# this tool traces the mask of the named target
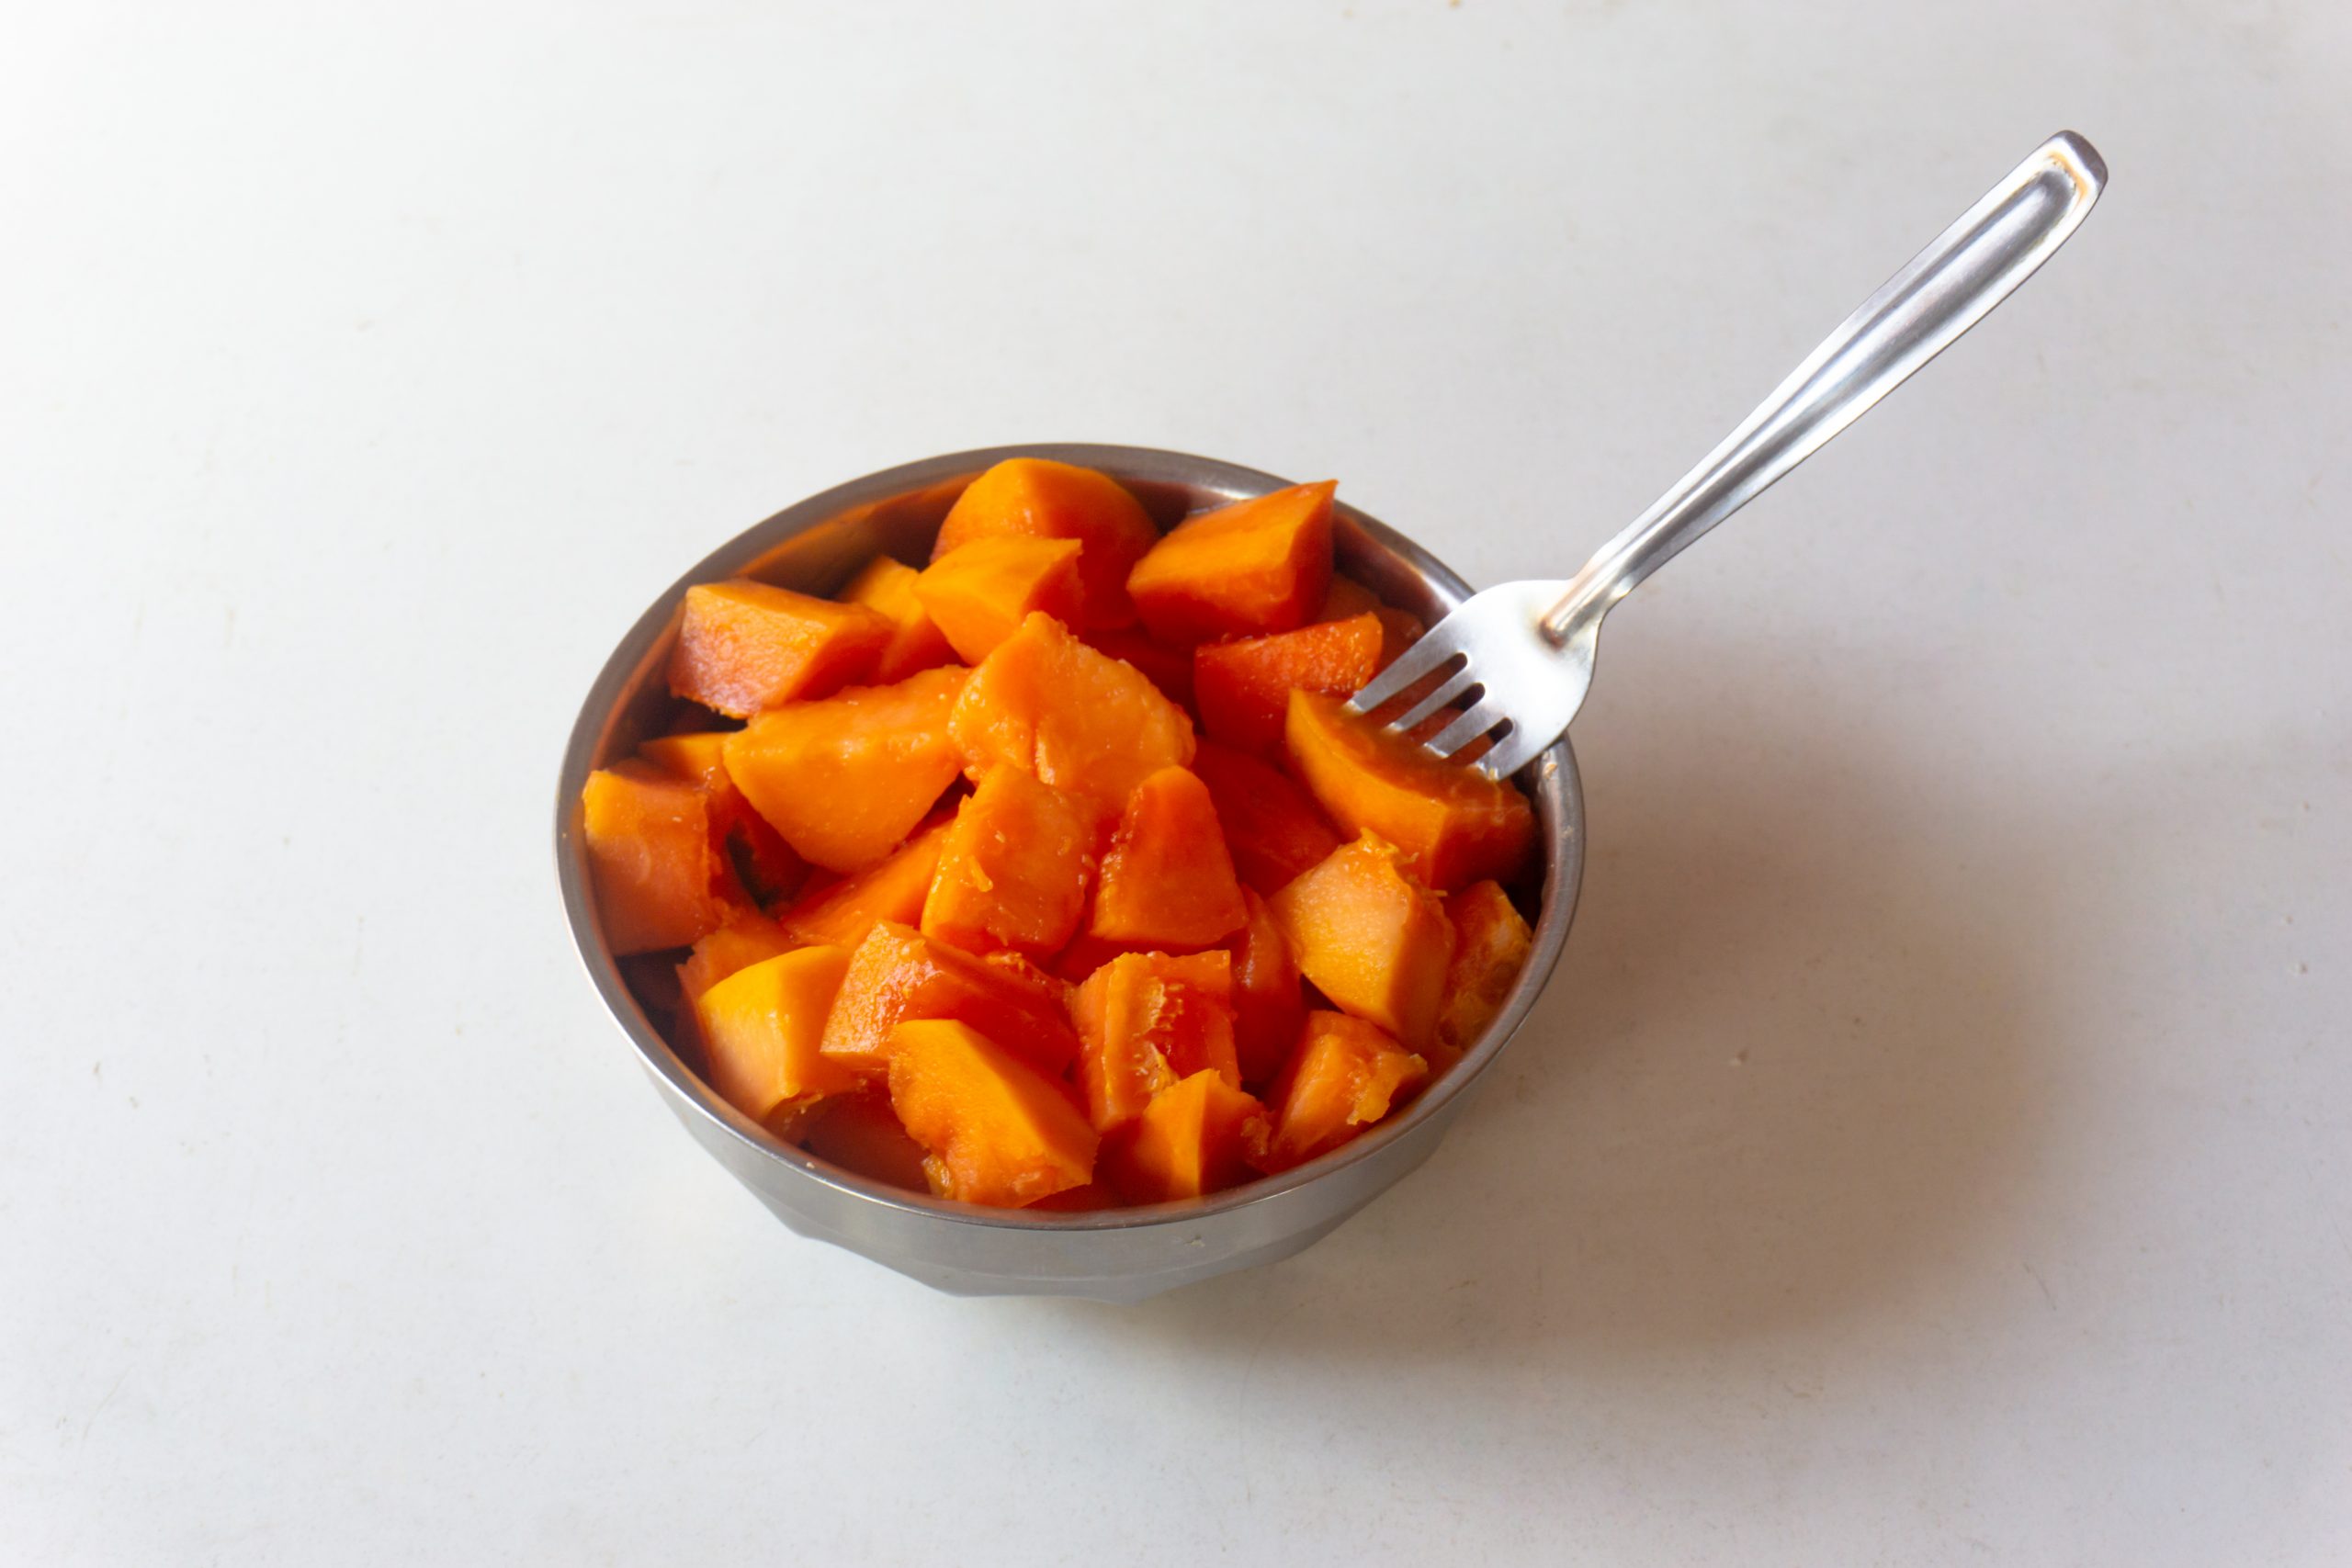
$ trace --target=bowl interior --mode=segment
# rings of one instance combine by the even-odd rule
[[[669,694],[664,674],[684,592],[690,585],[742,574],[812,594],[831,594],[878,553],[921,567],[947,510],[970,479],[1007,456],[1041,456],[1101,468],[1125,483],[1164,529],[1201,509],[1281,488],[1290,480],[1209,459],[1146,448],[1048,444],[955,454],[874,474],[808,499],[747,530],[698,563],[650,606],[616,649],[584,701],[565,756],[558,795],[558,868],[571,926],[590,976],[650,1068],[684,1100],[781,1166],[867,1201],[927,1211],[956,1224],[1080,1231],[1192,1217],[1287,1191],[1329,1170],[1364,1157],[1473,1084],[1514,1030],[1554,965],[1566,936],[1581,868],[1581,806],[1572,754],[1564,739],[1520,776],[1537,806],[1545,850],[1541,877],[1518,892],[1537,909],[1532,955],[1502,1012],[1459,1066],[1380,1126],[1317,1161],[1206,1199],[1072,1214],[976,1209],[870,1181],[782,1141],[711,1093],[641,1002],[600,934],[578,822],[578,797],[589,772],[632,754],[642,739],[666,733],[685,705]],[[1337,564],[1390,602],[1435,621],[1468,593],[1467,586],[1439,560],[1378,521],[1343,503],[1336,513]]]

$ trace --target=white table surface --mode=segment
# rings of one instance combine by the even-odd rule
[[[2352,558],[2346,540],[2352,10],[2326,3],[1781,6],[1418,0],[1160,6],[807,5],[20,7],[0,57],[0,628],[12,737],[0,779],[0,1561],[10,1564],[452,1562],[2344,1563],[2352,1551]],[[1700,454],[1835,321],[2046,133],[2073,125],[2107,152],[2113,186],[2071,250],[1934,369],[1624,607],[1579,726],[1592,857],[1568,956],[1527,1032],[1437,1159],[1309,1254],[1137,1307],[946,1298],[784,1230],[679,1133],[581,976],[555,907],[548,833],[559,743],[605,651],[660,586],[727,535],[827,484],[917,456],[1000,442],[1094,438],[1193,449],[1315,479],[1421,537],[1476,581],[1564,571]]]

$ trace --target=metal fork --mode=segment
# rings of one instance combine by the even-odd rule
[[[1727,439],[1568,580],[1514,581],[1478,592],[1447,615],[1351,700],[1356,711],[1371,713],[1443,671],[1443,677],[1389,719],[1389,728],[1409,731],[1449,705],[1468,701],[1467,709],[1424,742],[1440,757],[1452,757],[1489,735],[1494,744],[1475,764],[1499,778],[1532,761],[1565,732],[1589,688],[1597,637],[1605,613],[1655,570],[1779,479],[1968,330],[2041,265],[2082,222],[2104,186],[2107,167],[2095,149],[2078,134],[2064,131],[2048,141],[1860,307]]]

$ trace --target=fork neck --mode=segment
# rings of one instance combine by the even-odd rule
[[[1634,536],[1643,531],[1639,524],[1606,545],[1568,581],[1559,599],[1539,618],[1538,630],[1554,647],[1564,647],[1595,635],[1606,613],[1631,592],[1664,558],[1644,563],[1619,547],[1642,542]]]

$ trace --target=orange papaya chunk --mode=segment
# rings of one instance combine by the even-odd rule
[[[711,1087],[746,1116],[765,1121],[779,1111],[857,1087],[857,1078],[846,1067],[823,1056],[820,1047],[827,1018],[851,955],[846,948],[807,947],[753,963],[712,985],[694,1001],[694,1013],[703,1044],[707,1076]]]
[[[963,801],[943,841],[938,869],[921,913],[921,929],[929,937],[977,953],[1010,949],[1042,956],[1056,953],[1068,943],[1083,918],[1093,862],[1094,828],[1091,812],[1017,767],[999,766],[986,772],[973,795]]]
[[[742,719],[787,701],[827,694],[845,684],[866,680],[891,635],[891,623],[865,606],[818,599],[747,579],[689,587],[668,677],[673,694]]]
[[[1081,931],[1068,946],[1047,963],[1048,971],[1069,984],[1077,985],[1091,977],[1099,968],[1119,956],[1145,950],[1136,945],[1100,939]]]
[[[1170,766],[1145,777],[1130,796],[1102,861],[1088,934],[1106,942],[1173,950],[1195,950],[1222,941],[1243,924],[1248,914],[1214,805],[1202,781],[1183,768]]]
[[[1425,627],[1419,617],[1409,611],[1383,604],[1374,611],[1383,628],[1383,642],[1380,663],[1384,669],[1423,635]]]
[[[1291,690],[1300,689],[1345,699],[1369,681],[1382,668],[1383,631],[1379,616],[1370,612],[1349,619],[1315,624],[1294,631],[1202,646],[1196,650],[1193,689],[1203,728],[1214,740],[1251,752],[1278,754],[1283,743]]]
[[[891,856],[865,871],[807,893],[780,915],[779,925],[797,943],[856,946],[879,921],[888,920],[909,926],[918,921],[934,875],[948,823],[944,818],[920,830]]]
[[[801,1147],[848,1172],[890,1186],[919,1192],[929,1190],[923,1166],[924,1151],[906,1133],[890,1103],[886,1086],[877,1085],[855,1092],[835,1095],[821,1102],[802,1137]]]
[[[1268,900],[1268,908],[1304,975],[1341,1010],[1376,1024],[1414,1050],[1432,1038],[1454,939],[1441,901],[1407,874],[1394,847],[1367,836],[1342,847]]]
[[[961,759],[948,734],[948,719],[969,673],[960,669],[934,669],[888,687],[853,688],[828,699],[791,704],[762,715],[728,739],[722,750],[728,773],[756,810],[805,858],[837,873],[852,874],[878,863],[899,846],[957,775]]]
[[[1383,603],[1372,589],[1355,578],[1335,570],[1322,602],[1312,618],[1316,622],[1330,622],[1377,611]]]
[[[893,684],[920,671],[955,662],[956,654],[916,595],[915,587],[919,575],[915,569],[886,555],[870,561],[839,593],[842,601],[865,606],[890,621],[893,629],[867,679],[873,684]]]
[[[990,765],[1008,764],[1030,773],[1061,792],[1088,800],[1101,816],[1115,817],[1137,784],[1159,768],[1190,762],[1195,745],[1190,718],[1136,670],[1082,644],[1063,624],[1046,615],[1032,615],[973,671],[950,719],[950,733],[964,758],[966,773],[976,779]]]
[[[591,773],[582,792],[582,828],[605,942],[616,956],[688,945],[723,922],[731,908],[724,894],[730,880],[715,844],[707,795],[698,784],[632,758]]]
[[[1246,886],[1269,896],[1337,849],[1342,840],[1315,801],[1290,777],[1257,757],[1205,740],[1199,744],[1191,769],[1210,792],[1238,876]]]
[[[680,777],[690,779],[716,791],[733,789],[724,771],[721,751],[729,731],[695,729],[647,739],[639,748],[640,757]]]
[[[1426,1077],[1426,1063],[1369,1021],[1318,1009],[1307,1014],[1295,1055],[1283,1076],[1264,1168],[1271,1171],[1286,1170],[1341,1145],[1386,1115],[1398,1096]]]
[[[1536,828],[1532,807],[1514,784],[1489,778],[1468,765],[1435,758],[1409,738],[1392,733],[1332,697],[1295,691],[1291,696],[1285,736],[1292,770],[1332,818],[1349,832],[1376,834],[1401,851],[1414,874],[1429,886],[1449,893],[1482,879],[1507,881],[1523,867],[1534,846]]]
[[[907,1133],[928,1152],[923,1165],[933,1191],[941,1197],[989,1206],[1017,1207],[1087,1183],[1091,1179],[1098,1137],[1060,1086],[1040,1073],[1021,1055],[963,1021],[923,1019],[900,1023],[893,1029],[887,1049],[890,1101]]]
[[[910,1019],[953,1019],[970,1024],[1044,1073],[1058,1076],[1080,1053],[1059,984],[1039,975],[991,963],[933,941],[905,925],[881,921],[856,948],[826,1023],[821,1049],[829,1057],[862,1076],[877,1076],[886,1068],[892,1030]]]
[[[1100,966],[1075,993],[1070,1009],[1082,1042],[1076,1077],[1090,1122],[1105,1133],[1140,1117],[1155,1093],[1193,1072],[1211,1070],[1237,1087],[1240,1080],[1235,1045],[1231,961],[1227,953],[1181,956],[1155,953],[1121,955]]]
[[[729,731],[680,732],[642,742],[639,754],[678,775],[697,780],[709,794],[712,824],[720,852],[755,902],[764,906],[792,894],[808,879],[808,864],[752,807],[724,770],[723,749]]]
[[[1230,942],[1237,1057],[1241,1081],[1253,1089],[1264,1086],[1279,1075],[1295,1043],[1306,1009],[1300,974],[1286,941],[1258,893],[1244,889],[1249,920]]]
[[[1159,642],[1137,627],[1084,632],[1081,640],[1097,650],[1128,664],[1145,675],[1166,697],[1181,705],[1189,705],[1193,700],[1193,648]]]
[[[1116,1189],[1131,1203],[1148,1203],[1196,1198],[1251,1179],[1268,1156],[1270,1122],[1261,1102],[1214,1071],[1202,1070],[1156,1092],[1132,1130],[1105,1149],[1105,1163]]]
[[[689,1004],[719,981],[756,963],[783,954],[799,945],[776,922],[754,911],[743,908],[731,916],[725,924],[697,939],[688,958],[675,967],[682,996]]]
[[[1076,540],[1082,547],[1080,567],[1083,603],[1075,623],[1091,630],[1132,626],[1136,615],[1124,585],[1130,571],[1159,538],[1158,531],[1137,500],[1109,476],[1092,469],[1040,458],[1011,458],[995,465],[968,484],[951,509],[934,543],[934,560],[979,538],[1021,537]]]
[[[1072,540],[1008,537],[978,539],[939,558],[918,576],[914,593],[958,656],[969,663],[979,663],[1033,612],[1049,615],[1068,625],[1074,619],[1081,596],[1079,570],[1080,546]]]
[[[1167,641],[1187,643],[1291,630],[1306,624],[1328,593],[1332,568],[1331,498],[1337,481],[1295,486],[1190,517],[1159,540],[1128,575],[1127,587],[1141,619],[1154,636]]]
[[[1502,888],[1493,881],[1482,881],[1445,898],[1445,909],[1454,931],[1453,952],[1444,985],[1445,998],[1435,1030],[1440,1044],[1464,1052],[1473,1045],[1500,1010],[1532,950],[1532,930]]]

